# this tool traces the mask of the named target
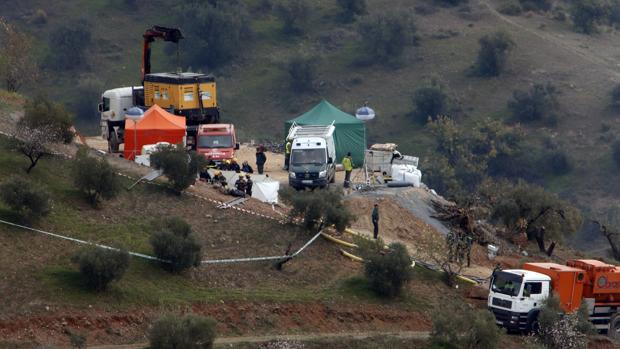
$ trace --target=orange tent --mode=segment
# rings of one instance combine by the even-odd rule
[[[182,143],[186,134],[186,121],[184,117],[176,116],[166,111],[158,105],[154,105],[144,113],[143,118],[136,122],[127,118],[125,124],[124,149],[124,157],[130,160],[134,160],[136,155],[141,155],[142,145],[153,144],[160,142],[168,142],[172,144]]]

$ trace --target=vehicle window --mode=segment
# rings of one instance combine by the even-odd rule
[[[522,282],[522,277],[511,273],[503,272],[498,272],[495,276],[491,287],[492,291],[512,296],[516,296],[519,294]]]
[[[109,111],[110,109],[110,98],[103,97],[103,111]]]
[[[295,165],[316,164],[322,164],[326,163],[326,156],[325,149],[305,149],[301,150],[293,150],[291,153],[291,164]]]
[[[526,282],[524,286],[524,296],[529,297],[530,295],[541,294],[542,292],[542,283],[540,282]]]
[[[231,135],[203,135],[198,137],[198,141],[197,148],[228,148],[233,147],[233,141]]]

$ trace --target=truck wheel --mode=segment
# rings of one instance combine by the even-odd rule
[[[119,143],[118,136],[116,132],[112,132],[109,134],[108,143],[108,149],[109,153],[117,153],[119,150]]]
[[[611,318],[610,325],[608,332],[608,336],[614,339],[620,339],[620,313],[617,313]]]

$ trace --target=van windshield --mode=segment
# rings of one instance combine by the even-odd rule
[[[203,135],[198,137],[197,148],[229,148],[233,147],[233,141],[231,135]]]
[[[516,296],[519,294],[522,282],[522,277],[511,273],[503,272],[497,272],[494,277],[491,288],[493,292],[496,292],[512,296]]]
[[[325,149],[302,149],[298,150],[293,150],[291,153],[291,159],[290,161],[292,165],[306,165],[311,164],[320,165],[326,163],[326,156]]]

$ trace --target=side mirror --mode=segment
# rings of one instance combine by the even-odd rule
[[[235,150],[239,150],[240,148],[240,143],[235,143]]]
[[[98,106],[98,110],[99,112],[103,112],[103,103],[99,103]]]
[[[328,159],[328,162],[326,163],[331,164],[333,163],[333,160],[330,156]]]

